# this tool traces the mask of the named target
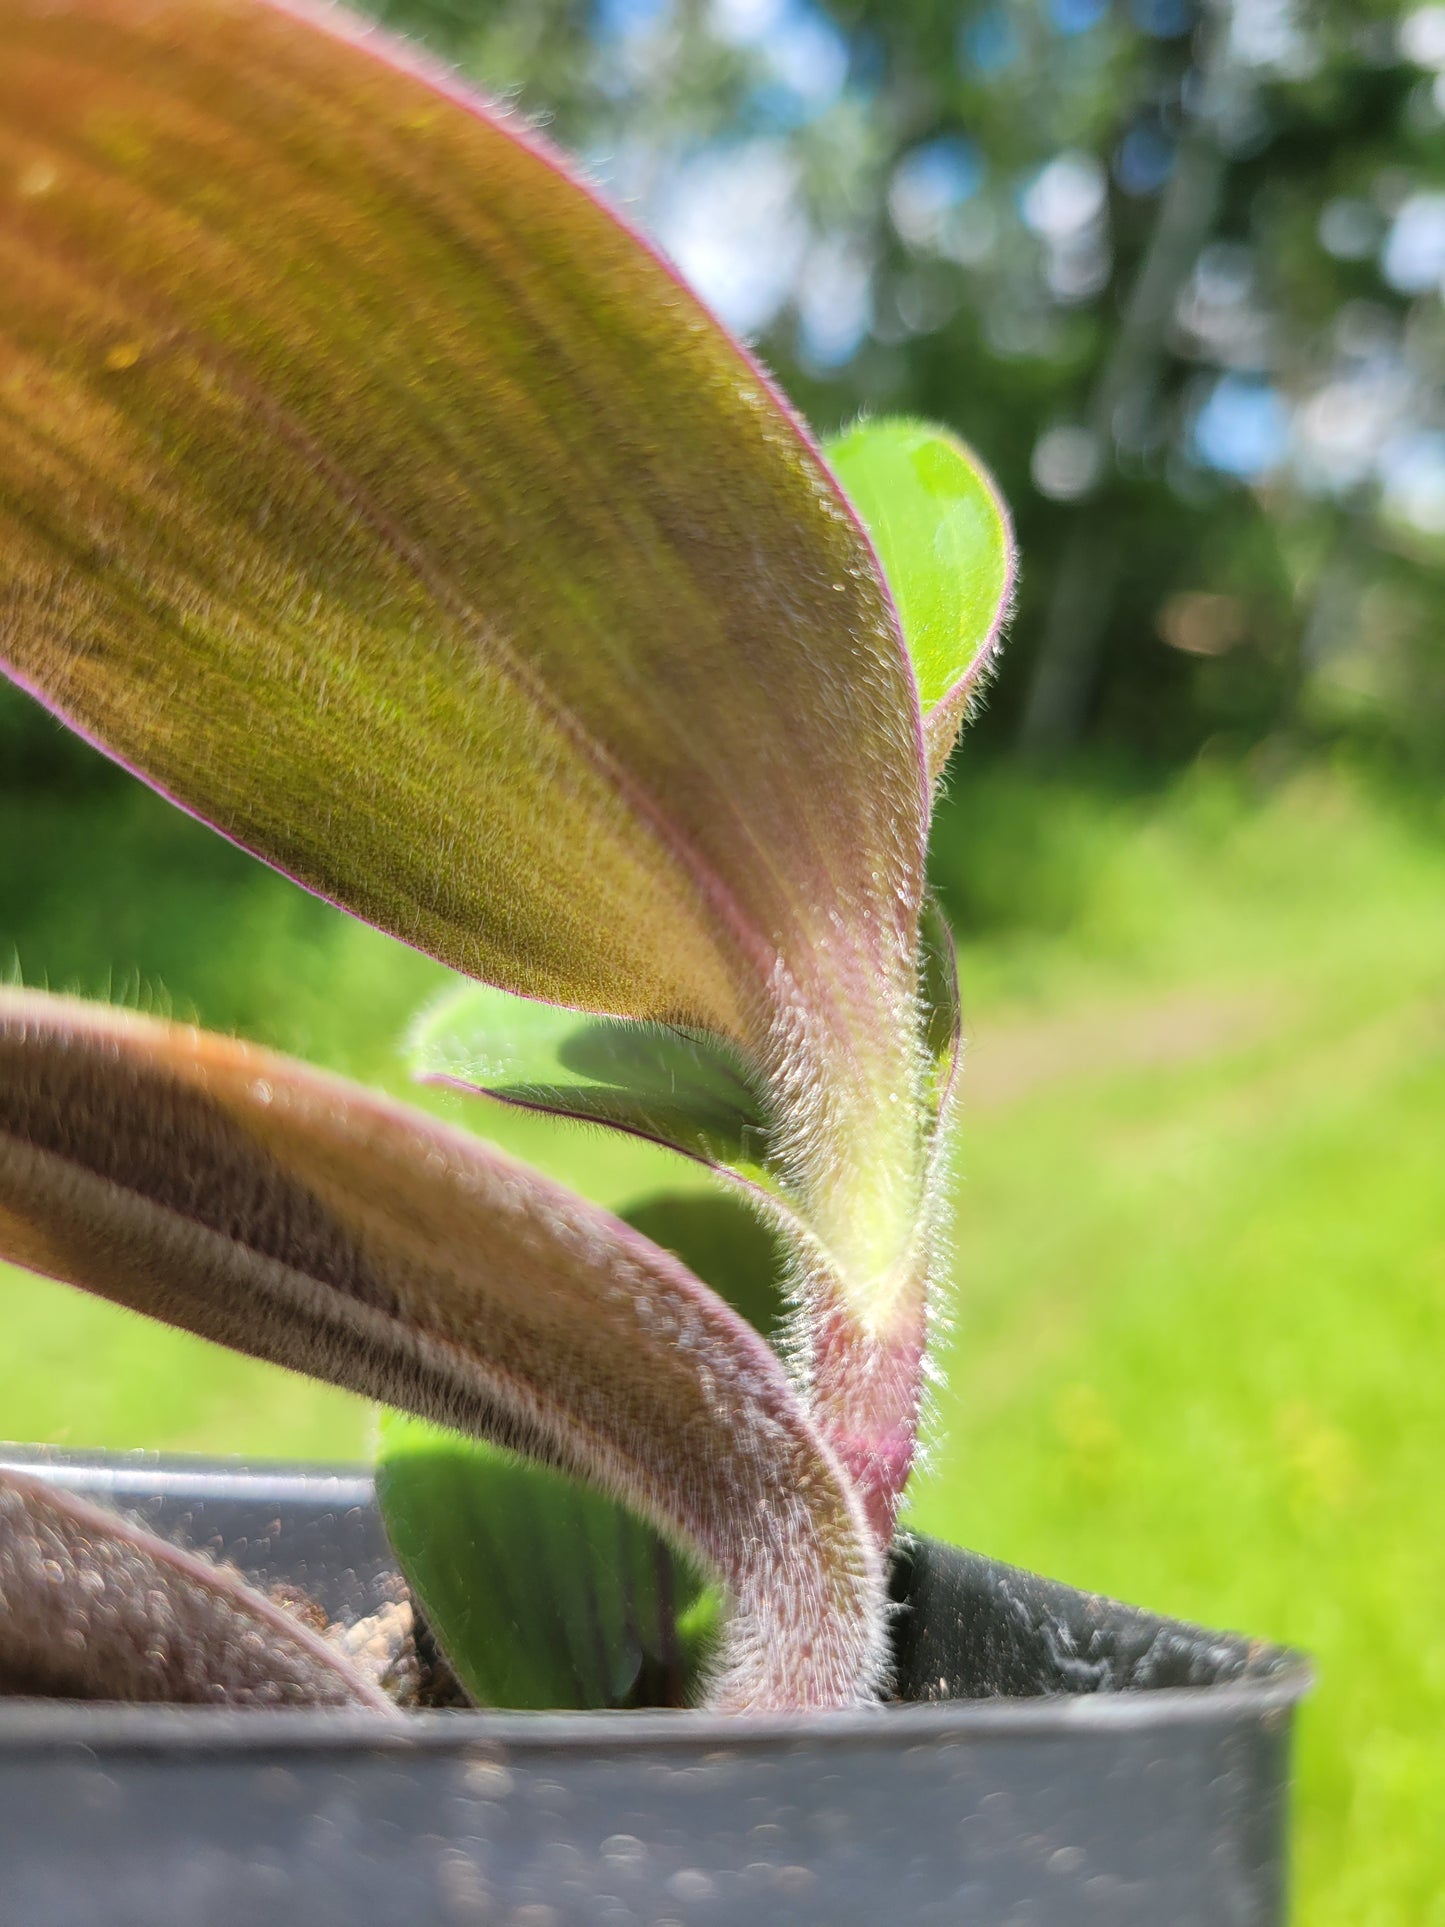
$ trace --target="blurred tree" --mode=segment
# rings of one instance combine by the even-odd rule
[[[1437,767],[1445,742],[1445,653],[1438,636],[1445,525],[1445,5],[1376,0],[699,0],[371,0],[387,24],[420,37],[570,147],[735,328],[754,339],[809,417],[825,432],[866,408],[915,412],[951,422],[991,461],[1016,511],[1025,561],[1013,642],[981,739],[1048,756],[1085,739],[1171,762],[1215,741],[1239,753],[1274,735],[1307,740],[1348,732]],[[13,707],[0,707],[0,755],[18,769]]]

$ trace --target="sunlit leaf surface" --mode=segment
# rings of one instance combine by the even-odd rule
[[[946,431],[917,421],[866,420],[827,445],[827,458],[869,531],[891,587],[918,681],[930,773],[939,776],[957,737],[970,696],[989,667],[1008,608],[1015,568],[1011,520],[991,477],[966,446]]]
[[[362,915],[475,976],[587,1008],[695,1026],[764,1045],[796,997],[810,1014],[808,1050],[890,1076],[888,1012],[904,994],[921,882],[924,806],[914,701],[888,595],[834,485],[773,391],[673,276],[541,147],[340,13],[307,14],[260,0],[3,0],[0,102],[0,657],[66,719],[239,841]]]

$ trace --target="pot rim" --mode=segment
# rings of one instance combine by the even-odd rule
[[[70,1747],[114,1753],[295,1751],[462,1753],[470,1757],[684,1750],[772,1753],[806,1740],[861,1747],[1009,1741],[1038,1734],[1152,1732],[1205,1722],[1288,1713],[1311,1688],[1314,1670],[1304,1658],[1293,1658],[1268,1677],[1234,1680],[1211,1686],[875,1706],[827,1713],[545,1712],[428,1711],[395,1720],[379,1714],[300,1709],[251,1710],[21,1701],[0,1708],[0,1754]]]
[[[597,1756],[644,1751],[776,1753],[806,1741],[852,1748],[970,1745],[1029,1737],[1161,1732],[1202,1723],[1284,1719],[1315,1684],[1314,1667],[1304,1654],[1260,1640],[1247,1642],[1260,1667],[1211,1684],[879,1703],[841,1711],[720,1713],[690,1710],[598,1711],[425,1710],[396,1717],[353,1710],[146,1705],[0,1698],[0,1757],[63,1748],[118,1754],[375,1753],[459,1754],[476,1759],[580,1753]],[[375,1507],[374,1468],[350,1462],[247,1461],[195,1455],[15,1444],[0,1442],[0,1463],[122,1507],[133,1501],[132,1485],[171,1499],[318,1503],[338,1512]],[[1085,1600],[1099,1596],[1052,1579],[1044,1583]]]

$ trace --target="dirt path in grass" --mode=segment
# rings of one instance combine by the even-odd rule
[[[967,1111],[999,1108],[1021,1100],[1050,1083],[1125,1070],[1170,1069],[1222,1056],[1261,1040],[1279,1018],[1275,992],[1257,989],[1221,995],[1188,989],[1147,1002],[1105,1003],[1027,1022],[1005,1016],[994,1022],[985,1016],[968,1025],[965,1063],[964,1102]]]

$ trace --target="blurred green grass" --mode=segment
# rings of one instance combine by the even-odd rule
[[[956,1223],[957,1300],[926,1469],[913,1494],[916,1523],[990,1552],[1156,1608],[1293,1642],[1317,1656],[1322,1684],[1304,1719],[1300,1765],[1298,1918],[1309,1927],[1440,1927],[1445,1921],[1445,1638],[1438,1606],[1445,1587],[1445,816],[1437,800],[1386,796],[1343,771],[1307,769],[1269,784],[1201,766],[1162,792],[1108,773],[1048,781],[1005,772],[960,773],[940,820],[934,869],[960,936],[970,1046]],[[402,1090],[395,1040],[446,973],[306,898],[143,794],[113,787],[78,797],[0,795],[0,953],[25,979],[196,1016]],[[0,1435],[92,1444],[345,1457],[365,1451],[370,1419],[358,1402],[149,1326],[13,1272],[4,1277],[10,1344],[0,1363]],[[696,1175],[643,1146],[440,1095],[427,1100],[610,1203]]]

